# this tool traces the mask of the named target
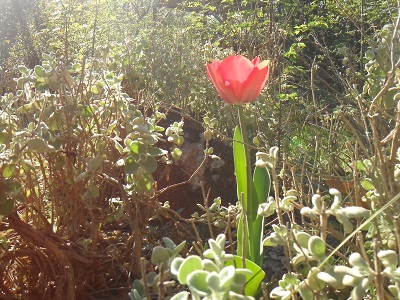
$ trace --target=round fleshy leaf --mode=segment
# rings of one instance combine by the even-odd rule
[[[309,273],[307,277],[307,283],[310,288],[314,291],[318,291],[324,288],[325,286],[325,282],[318,278],[318,275],[320,271],[317,268],[313,268]]]
[[[365,190],[371,190],[375,189],[375,188],[371,179],[367,178],[364,179],[360,181],[362,182],[360,182],[362,186]]]
[[[211,294],[211,291],[207,282],[207,277],[210,273],[206,271],[202,270],[195,270],[191,269],[191,272],[188,273],[187,280],[187,284],[190,288],[193,291],[202,297],[205,297]]]
[[[2,173],[4,178],[8,178],[12,177],[15,173],[16,169],[16,166],[13,164],[4,164],[3,168],[3,172]]]
[[[369,269],[369,265],[368,264],[362,257],[359,253],[355,252],[356,253],[352,253],[349,258],[349,262],[352,266],[357,267],[364,269]]]
[[[323,259],[325,255],[326,248],[326,244],[320,237],[316,236],[311,236],[308,243],[308,248],[310,253],[320,259]]]
[[[189,275],[194,273],[195,271],[202,270],[202,261],[200,257],[196,256],[188,256],[182,263],[178,271],[178,275],[177,277],[180,283],[182,284],[186,284],[188,279]],[[202,278],[197,276],[204,276],[202,275],[197,275],[194,279],[196,282]],[[204,282],[208,273],[209,272],[203,271],[207,273],[204,277]]]
[[[216,272],[213,272],[208,274],[206,280],[207,284],[211,290],[216,291],[214,292],[219,292],[223,291],[223,287],[219,276]],[[223,277],[221,276],[227,275],[225,274],[220,276]]]
[[[171,273],[176,276],[178,276],[179,269],[181,265],[184,261],[184,259],[180,257],[177,257],[172,261],[171,266]]]
[[[322,200],[321,195],[318,194],[314,194],[312,197],[312,201],[314,208],[315,208],[319,211],[323,210],[322,209]]]
[[[188,300],[189,298],[189,293],[186,291],[182,291],[184,292],[181,292],[175,295],[171,298],[169,299],[172,300]]]
[[[169,259],[171,254],[171,250],[168,249],[160,246],[155,246],[157,247],[154,247],[152,252],[151,259],[152,264],[157,265],[161,265],[159,264],[163,263]]]
[[[398,263],[398,256],[396,252],[392,250],[380,250],[377,256],[382,262],[385,267],[393,266],[396,267]]]
[[[141,167],[145,169],[148,173],[152,173],[156,171],[157,167],[157,162],[155,158],[151,156],[146,156],[146,158],[142,160],[139,160],[139,163]]]

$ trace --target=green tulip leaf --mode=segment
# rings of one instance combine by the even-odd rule
[[[246,284],[245,291],[246,295],[252,296],[256,297],[259,292],[260,287],[261,283],[265,276],[265,273],[257,264],[247,259],[245,260],[246,268],[247,270],[251,272],[247,273],[241,273],[246,275]],[[243,262],[242,257],[236,256],[234,256],[234,260],[232,261],[226,262],[225,266],[231,266],[231,265],[235,266],[236,269],[242,269],[243,267]]]

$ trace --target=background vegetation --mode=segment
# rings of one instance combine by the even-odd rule
[[[253,150],[266,151],[272,146],[279,146],[279,182],[275,187],[276,201],[291,189],[297,190],[298,199],[285,214],[285,225],[293,229],[296,223],[309,234],[319,236],[334,248],[348,234],[342,222],[328,219],[324,210],[332,204],[329,193],[316,221],[298,213],[302,207],[314,208],[310,198],[317,192],[324,194],[329,186],[345,194],[341,206],[358,206],[378,213],[369,229],[348,240],[335,256],[337,263],[348,266],[351,253],[360,252],[375,273],[361,290],[373,298],[396,297],[388,282],[399,290],[399,275],[377,276],[388,265],[378,254],[380,250],[399,251],[398,205],[389,201],[399,193],[398,114],[399,65],[398,4],[395,0],[364,1],[248,0],[244,1],[144,0],[0,0],[0,213],[3,217],[0,227],[0,297],[26,299],[126,299],[134,281],[155,269],[150,260],[151,251],[165,235],[178,244],[183,240],[196,241],[200,249],[212,233],[201,226],[211,221],[231,232],[230,222],[234,219],[235,208],[223,208],[235,203],[236,188],[227,192],[214,186],[209,193],[222,197],[222,205],[213,205],[216,210],[192,221],[178,210],[183,207],[192,214],[197,203],[204,203],[209,185],[197,194],[182,194],[180,201],[174,192],[174,183],[187,182],[183,190],[193,190],[194,183],[210,181],[211,175],[197,167],[211,168],[209,145],[214,146],[214,153],[229,162],[231,132],[237,122],[235,108],[223,104],[205,74],[205,63],[235,53],[271,60],[271,74],[265,90],[256,102],[244,107]],[[315,292],[314,298],[346,299],[352,291],[348,286]],[[303,282],[313,264],[300,267],[293,262],[294,252],[283,268]],[[156,285],[146,293],[165,296],[175,294],[179,286],[160,288]],[[265,298],[277,284],[279,277],[266,279]],[[210,144],[200,137],[205,129],[213,133]],[[231,168],[225,164],[223,178],[232,178]],[[200,158],[187,167],[185,156]],[[352,220],[352,226],[359,225],[362,218]],[[182,255],[195,252],[186,246]],[[295,296],[295,283],[287,286]],[[270,223],[265,234],[272,233]]]

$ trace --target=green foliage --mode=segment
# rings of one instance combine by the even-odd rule
[[[147,204],[153,209],[154,182],[153,174],[161,163],[171,164],[180,160],[184,140],[183,123],[176,122],[164,129],[157,123],[165,116],[157,109],[174,104],[204,121],[206,128],[206,140],[227,135],[238,123],[235,112],[220,101],[206,78],[204,65],[207,61],[236,53],[271,60],[272,72],[266,90],[257,102],[244,106],[242,119],[248,124],[246,132],[257,147],[256,168],[253,177],[243,170],[251,165],[249,161],[236,172],[241,182],[237,198],[243,199],[252,224],[245,229],[254,245],[245,250],[261,265],[260,245],[285,247],[286,261],[292,268],[272,291],[271,297],[286,299],[298,294],[305,299],[333,297],[330,291],[339,290],[355,299],[375,293],[377,298],[399,297],[397,221],[400,208],[392,202],[399,190],[398,115],[399,106],[398,37],[396,1],[312,1],[294,0],[266,1],[166,1],[54,1],[0,0],[0,215],[8,217],[18,210],[34,228],[50,230],[54,241],[61,237],[95,251],[100,230],[113,221],[126,218],[131,228],[148,221]],[[230,264],[220,265],[214,260],[223,255],[222,245],[210,243],[207,260],[194,256],[186,261],[180,279],[203,297],[224,294],[236,279]],[[151,260],[163,273],[149,275],[145,281],[135,281],[130,297],[146,298],[146,289],[157,289],[160,282],[171,278],[169,269],[180,248],[167,241],[167,248],[155,246]],[[335,173],[339,169],[354,180],[354,189],[345,196],[333,190],[329,196],[308,196],[305,186],[305,177],[312,181]],[[197,221],[209,220],[219,227],[230,226],[238,208],[224,208],[218,198]],[[376,216],[364,226],[357,241],[346,241],[361,220],[377,212]],[[270,168],[275,197],[267,197],[269,188],[260,182],[268,180],[266,174],[258,172],[266,166]],[[263,237],[262,218],[276,214],[279,220]],[[326,244],[331,234],[346,246],[331,253]],[[24,249],[6,236],[8,255]],[[307,222],[295,225],[295,210],[300,208]],[[171,147],[168,152],[158,145],[164,134]],[[13,272],[30,273],[17,265],[6,265]],[[40,272],[46,283],[55,280],[45,272]],[[188,299],[188,293],[183,291],[173,298]],[[21,289],[34,287],[30,282],[20,282]],[[189,280],[191,265],[197,265],[195,275]],[[23,265],[23,259],[17,258],[22,267],[43,259],[32,260]],[[238,160],[248,160],[243,152],[236,155]],[[139,244],[134,257],[139,258],[142,250]],[[246,297],[238,290],[234,298]],[[279,178],[275,171],[283,163]],[[239,222],[239,244],[243,241]],[[243,151],[243,144],[237,146],[236,152]],[[134,236],[139,233],[142,228],[135,228]],[[256,273],[247,262],[245,267]],[[242,268],[237,257],[233,261]],[[282,220],[283,213],[290,221]],[[291,179],[297,192],[292,190]]]
[[[181,284],[185,284],[190,288],[192,299],[255,299],[252,297],[257,295],[260,283],[264,277],[264,273],[257,265],[246,259],[246,267],[243,267],[243,262],[241,257],[231,255],[225,252],[225,247],[226,239],[224,234],[219,234],[215,240],[211,239],[208,241],[209,249],[205,250],[203,254],[203,259],[198,256],[189,256],[185,259],[181,258],[176,258],[172,263],[172,272],[177,278]],[[182,292],[171,299],[177,299],[187,294]],[[247,297],[242,295],[244,286]]]
[[[257,214],[258,206],[268,198],[271,182],[269,172],[265,166],[255,166],[253,177],[251,180],[251,169],[248,145],[247,144],[246,128],[243,122],[242,108],[239,106],[240,129],[237,125],[235,129],[233,147],[235,171],[237,186],[237,194],[239,206],[242,210],[238,222],[237,247],[237,253],[240,257],[244,252],[246,258],[252,261],[261,267],[263,259],[262,255],[263,251],[261,242],[263,234],[264,216]]]
[[[167,281],[172,279],[172,274],[171,272],[174,268],[173,263],[177,257],[181,257],[179,254],[184,247],[187,242],[183,242],[178,245],[176,245],[173,241],[166,237],[162,238],[166,246],[167,247],[158,246],[154,247],[152,252],[151,259],[151,263],[161,268],[162,272],[160,273],[152,272],[148,273],[144,279],[140,280],[138,279],[133,282],[132,290],[128,295],[131,300],[142,300],[146,299],[146,291],[151,290],[151,292],[159,292],[159,285],[161,280]]]

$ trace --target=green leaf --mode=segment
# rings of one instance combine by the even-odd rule
[[[371,179],[367,178],[366,178],[362,180],[361,179],[361,184],[364,189],[367,190],[371,190],[375,189],[375,188]]]
[[[189,293],[186,291],[182,291],[184,292],[181,292],[175,295],[171,298],[169,299],[172,300],[188,300],[189,298]]]
[[[132,154],[137,155],[141,154],[146,152],[146,147],[142,142],[136,141],[131,141],[131,142],[128,146],[132,153]]]
[[[199,295],[199,296],[204,297],[205,297],[211,294],[211,291],[207,283],[207,277],[210,273],[206,271],[202,270],[192,270],[187,277],[187,284],[192,288],[190,289]]]
[[[46,72],[44,68],[42,66],[38,65],[36,66],[35,66],[34,70],[35,74],[39,77],[46,77]]]
[[[147,149],[147,153],[152,156],[154,157],[163,156],[161,155],[165,155],[169,152],[168,151],[161,149],[157,147],[150,147]]]
[[[151,156],[146,156],[146,158],[142,160],[139,160],[139,165],[147,171],[145,172],[151,173],[155,172],[157,168],[157,162],[155,158]]]
[[[14,197],[18,196],[20,193],[22,189],[22,187],[20,183],[14,180],[8,180],[6,181],[1,183],[0,188],[8,195],[6,196]],[[0,201],[1,203],[1,198]]]
[[[177,278],[181,284],[186,284],[188,279],[188,276],[193,273],[197,270],[202,270],[202,261],[200,257],[192,255],[193,256],[188,256],[182,263],[179,268]],[[204,282],[205,284],[205,280],[206,276],[204,276]],[[194,278],[197,280],[199,279]]]
[[[88,158],[88,170],[89,172],[93,172],[100,168],[101,167],[104,160],[102,157],[94,157],[92,158]]]
[[[251,259],[258,265],[262,268],[263,256],[263,247],[262,240],[263,236],[264,218],[257,213],[259,205],[267,201],[269,195],[271,182],[270,175],[267,168],[263,167],[256,167],[254,171],[253,178],[253,184],[254,190],[252,194],[252,212],[248,211],[248,219],[253,221],[249,235],[249,241],[252,254]]]
[[[258,295],[261,283],[265,276],[265,273],[257,264],[247,259],[245,260],[246,268],[247,270],[251,271],[251,274],[246,274],[246,282],[245,291],[246,295],[252,296],[255,297]],[[241,268],[243,268],[243,262],[242,257],[238,256],[234,256],[234,260],[233,261],[229,261],[224,264],[227,266],[234,265],[236,269]],[[237,292],[241,293],[241,291]]]
[[[18,65],[18,70],[23,74],[28,74],[28,70],[29,71],[27,67],[22,65],[20,65],[19,67]]]
[[[16,166],[13,164],[4,164],[3,171],[2,173],[4,178],[8,178],[12,177],[15,173],[16,169]]]
[[[356,169],[360,171],[366,171],[366,168],[363,162],[361,161],[357,161],[356,164]]]
[[[320,259],[323,259],[325,255],[326,248],[326,244],[324,241],[324,240],[317,236],[311,236],[308,242],[308,248],[311,254]]]
[[[179,269],[182,264],[185,260],[184,259],[180,257],[176,257],[171,263],[171,273],[176,276],[178,276],[179,272]]]
[[[140,166],[139,165],[135,160],[133,157],[130,156],[126,158],[124,166],[125,174],[133,174],[138,170]]]
[[[172,251],[168,249],[161,246],[155,246],[153,249],[151,257],[151,263],[155,265],[160,265],[160,264],[165,262],[171,257],[172,253]]]
[[[233,149],[234,159],[235,171],[237,186],[237,195],[239,203],[242,208],[244,212],[251,211],[251,201],[248,201],[249,189],[251,190],[254,188],[248,186],[249,181],[248,180],[247,161],[248,151],[247,147],[245,147],[241,131],[239,126],[236,126],[234,133]],[[237,238],[237,254],[241,257],[243,250],[243,246],[242,241],[245,240],[246,242],[246,251],[247,257],[252,255],[248,241],[249,239],[247,237],[243,238],[243,217],[241,216],[238,221]],[[245,224],[246,228],[246,232],[248,235],[249,231],[248,224]]]
[[[43,153],[47,151],[48,147],[47,143],[42,139],[40,138],[31,138],[33,139],[29,139],[27,143],[27,146],[30,151],[35,151],[39,153]]]
[[[93,115],[94,111],[92,107],[90,106],[82,106],[81,109],[81,115],[84,117],[91,117]]]

